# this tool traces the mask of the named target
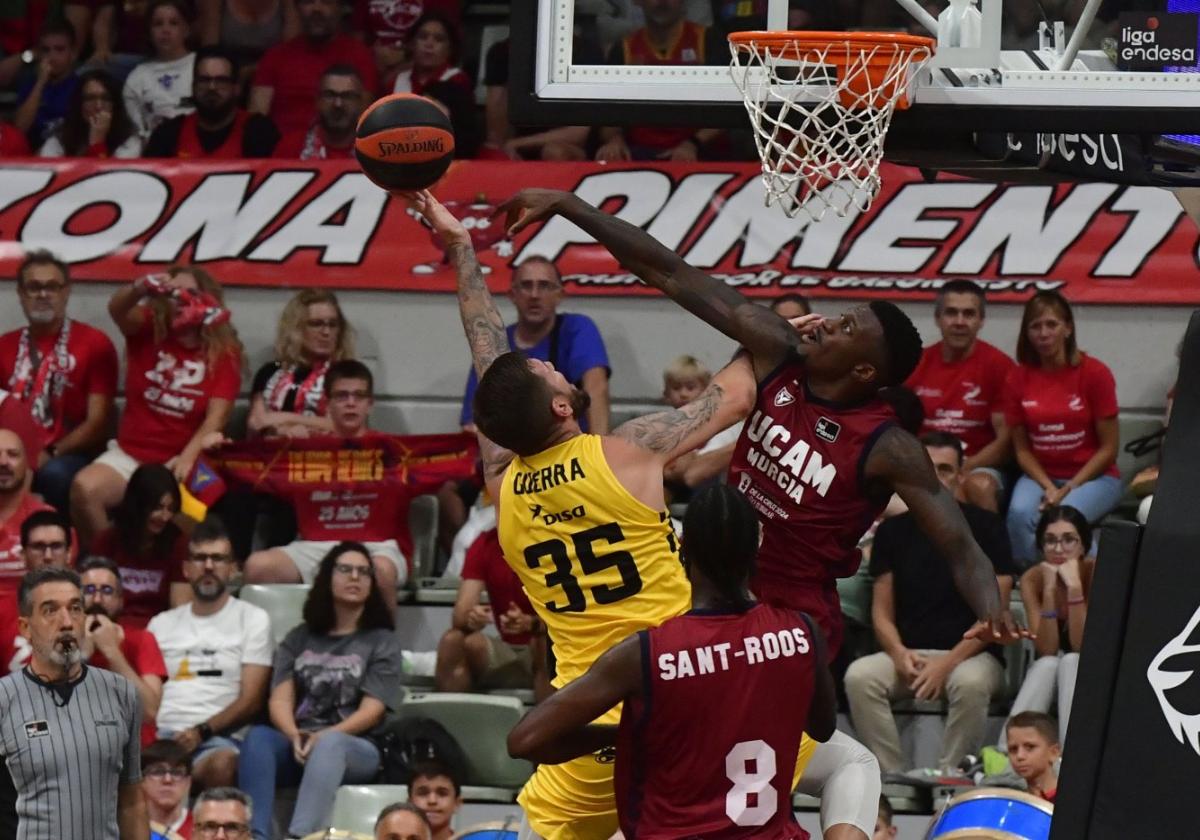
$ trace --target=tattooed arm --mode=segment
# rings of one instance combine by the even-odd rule
[[[745,418],[753,406],[756,393],[756,383],[749,359],[745,354],[740,354],[716,375],[701,395],[681,408],[659,412],[629,421],[615,430],[613,436],[630,443],[666,463],[701,446],[717,433]]]
[[[496,358],[510,350],[503,322],[484,280],[468,231],[427,189],[416,193],[405,193],[401,196],[426,219],[442,240],[457,276],[457,291],[461,321],[469,344],[476,374],[480,379]],[[479,434],[480,450],[484,468],[484,477],[495,500],[493,483],[498,481],[512,458],[512,453]]]
[[[557,214],[577,225],[602,245],[623,265],[649,285],[661,291],[697,316],[739,343],[752,353],[755,372],[761,376],[772,370],[792,353],[805,353],[799,334],[784,319],[767,308],[753,303],[722,281],[692,266],[640,228],[596,208],[567,191],[522,190],[505,204],[510,234]]]

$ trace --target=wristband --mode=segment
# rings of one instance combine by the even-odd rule
[[[1058,611],[1041,611],[1040,616],[1045,619],[1058,619]]]
[[[1066,603],[1069,606],[1075,606],[1086,603],[1085,597],[1081,597],[1077,599],[1068,599]]]

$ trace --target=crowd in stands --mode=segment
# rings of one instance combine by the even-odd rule
[[[154,820],[188,837],[187,827],[208,823],[205,809],[233,809],[232,820],[267,838],[277,787],[300,787],[289,835],[300,836],[327,827],[337,787],[376,779],[383,759],[376,740],[408,674],[423,673],[437,690],[548,689],[544,631],[502,554],[491,503],[476,477],[420,483],[330,473],[314,487],[232,487],[206,513],[184,515],[185,490],[201,459],[222,451],[243,380],[243,349],[218,281],[197,267],[182,267],[117,288],[108,311],[125,344],[125,405],[114,425],[118,355],[104,332],[69,316],[70,272],[52,253],[34,251],[22,263],[16,289],[28,325],[0,337],[0,672],[16,672],[29,661],[29,644],[16,631],[16,588],[25,572],[45,567],[76,567],[88,615],[84,650],[91,665],[120,673],[134,685],[143,710],[144,786]],[[1006,651],[961,638],[975,618],[955,588],[949,567],[899,504],[864,539],[865,567],[873,583],[869,612],[875,641],[849,662],[843,681],[851,722],[887,774],[913,771],[902,750],[893,707],[907,701],[944,702],[945,735],[934,776],[959,775],[968,756],[985,755],[987,717],[1001,704],[1012,716],[998,743],[1001,766],[1052,799],[1054,758],[1065,740],[1095,561],[1095,527],[1122,495],[1115,468],[1118,408],[1111,371],[1080,348],[1070,304],[1055,292],[1038,292],[1025,306],[1015,360],[980,337],[987,319],[985,294],[968,281],[945,284],[934,309],[942,340],[928,347],[907,386],[913,403],[904,420],[920,435],[939,479],[959,500],[976,539],[993,563],[1003,598],[1017,592],[1036,635],[1021,685],[1011,685]],[[273,358],[252,377],[244,433],[249,442],[294,439],[372,440],[373,374],[354,357],[354,331],[333,293],[303,289],[282,307]],[[531,356],[551,361],[592,398],[585,417],[593,431],[610,428],[608,356],[596,324],[583,314],[561,312],[563,285],[552,261],[532,259],[513,272],[510,293],[518,314],[508,338]],[[445,577],[461,584],[437,653],[402,652],[395,632],[397,592],[412,586],[408,506],[417,493],[436,493],[442,502],[438,539]],[[722,480],[738,431],[736,425],[667,471],[670,499],[679,506],[704,482]],[[273,628],[265,610],[235,596],[240,583],[309,585],[295,629]],[[410,788],[414,800],[442,837],[462,784],[450,770],[440,782]],[[712,374],[692,356],[682,356],[664,370],[663,402],[680,405],[704,388]],[[772,303],[787,318],[809,313],[809,302],[791,294]],[[468,377],[460,426],[469,432],[473,372]],[[187,793],[215,790],[188,810]],[[354,505],[328,505],[345,490]]]

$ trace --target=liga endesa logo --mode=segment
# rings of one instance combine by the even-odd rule
[[[1119,17],[1118,66],[1125,70],[1162,70],[1167,67],[1195,66],[1197,62],[1197,16],[1193,14],[1148,14],[1144,13],[1124,13]]]

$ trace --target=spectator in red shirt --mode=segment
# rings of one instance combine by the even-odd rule
[[[296,4],[302,35],[269,49],[258,65],[249,99],[249,110],[259,114],[269,115],[282,133],[307,130],[315,115],[314,95],[323,73],[334,64],[349,63],[357,69],[370,99],[379,88],[373,56],[369,48],[356,38],[338,33],[340,8],[336,0],[299,0]]]
[[[142,787],[147,806],[151,829],[167,837],[179,837],[189,840],[193,837],[193,815],[188,806],[188,795],[191,785],[191,757],[187,750],[173,740],[159,739],[145,746],[142,752]]]
[[[114,512],[114,525],[96,536],[90,554],[109,559],[119,570],[122,584],[124,625],[142,628],[158,613],[189,601],[192,593],[183,573],[183,564],[187,555],[187,538],[173,521],[180,508],[181,501],[178,481],[169,469],[159,464],[143,464],[133,472],[121,501]]]
[[[23,133],[10,123],[6,122],[0,122],[0,158],[26,157],[31,154],[28,142]]]
[[[348,540],[364,543],[370,552],[376,580],[384,593],[395,602],[396,587],[406,579],[408,566],[398,538],[411,545],[407,529],[407,512],[413,489],[386,481],[354,481],[348,480],[313,491],[297,491],[290,500],[296,509],[300,538],[285,546],[255,552],[245,561],[244,580],[248,583],[311,583],[323,558],[337,543]],[[373,378],[369,369],[358,360],[342,360],[331,365],[325,376],[325,388],[334,436],[348,439],[365,439],[369,437],[368,421],[373,402]],[[328,501],[344,492],[353,496],[355,504],[328,507]]]
[[[71,492],[72,519],[80,532],[81,545],[87,546],[107,526],[108,513],[122,498],[129,478],[141,463],[166,463],[180,482],[188,477],[208,435],[224,428],[240,388],[243,348],[223,306],[223,293],[216,280],[200,268],[175,266],[164,275],[143,278],[119,289],[109,301],[109,313],[126,338],[126,404],[115,440],[109,442],[107,451],[75,477]]]
[[[1041,510],[1058,505],[1072,506],[1093,524],[1115,507],[1123,490],[1115,462],[1119,440],[1117,395],[1113,375],[1104,363],[1077,349],[1074,318],[1069,303],[1059,292],[1045,291],[1035,294],[1025,306],[1017,348],[1018,365],[1010,372],[1006,385],[1005,420],[1011,429],[1017,461],[1023,473],[1014,488],[1006,521],[1016,562],[1025,569],[1037,560],[1035,530]]]
[[[102,448],[112,420],[118,373],[117,353],[111,341],[102,331],[67,316],[71,287],[68,266],[47,250],[31,251],[18,268],[16,289],[28,325],[0,336],[0,386],[6,387],[27,406],[42,435],[42,445],[29,456],[37,470],[33,487],[47,502],[66,512],[71,480]]]
[[[90,665],[119,673],[131,682],[137,691],[142,710],[142,745],[155,741],[155,718],[163,694],[163,684],[167,678],[166,666],[154,636],[143,628],[120,620],[123,612],[124,602],[121,573],[114,562],[105,557],[91,557],[84,561],[79,568],[86,614],[83,653]]]
[[[614,44],[607,58],[610,65],[720,65],[728,62],[728,47],[719,31],[688,20],[685,0],[641,0],[646,25]],[[707,146],[723,134],[719,129],[700,129],[660,127],[608,127],[600,130],[596,161],[610,161],[663,159],[690,162],[706,157]]]
[[[71,566],[72,534],[68,520],[60,513],[52,509],[35,510],[19,526],[19,541],[25,572],[50,566],[64,568]],[[0,676],[18,671],[28,663],[31,651],[28,641],[18,632],[18,587],[0,588]]]
[[[390,90],[397,72],[402,69],[410,62],[409,43],[415,23],[427,11],[437,11],[447,16],[457,28],[461,22],[461,10],[459,0],[354,0],[354,28],[363,33],[365,41],[373,47],[377,68],[382,81],[381,90]]]
[[[28,470],[24,444],[14,432],[7,429],[0,429],[0,593],[15,593],[26,570],[21,548],[21,525],[29,515],[41,510],[52,510],[40,497],[29,492],[27,477]]]
[[[474,157],[480,141],[476,109],[470,77],[458,65],[461,48],[461,35],[453,22],[447,15],[434,11],[426,11],[413,27],[410,42],[412,65],[397,75],[393,87],[394,93],[411,93],[430,98],[447,113],[455,133],[455,157],[460,159]]]
[[[308,129],[294,131],[283,137],[275,151],[275,157],[306,160],[354,159],[354,143],[358,121],[367,104],[363,81],[357,70],[351,64],[337,64],[327,69],[320,79],[316,97],[316,119]]]
[[[218,159],[269,158],[279,140],[279,130],[267,116],[251,113],[237,106],[242,92],[238,77],[238,64],[233,55],[220,47],[205,47],[196,51],[192,84],[194,112],[163,121],[150,135],[142,156],[150,158],[197,158]]]
[[[435,679],[437,690],[461,692],[482,688],[530,688],[533,681],[533,664],[530,647],[531,637],[538,627],[538,621],[518,578],[506,562],[494,527],[478,537],[467,552],[450,628],[439,642]],[[482,632],[493,622],[501,637],[496,638]],[[482,605],[480,595],[486,591],[490,605]]]
[[[935,305],[935,320],[943,339],[926,348],[916,369],[905,384],[920,397],[924,411],[921,433],[942,432],[952,434],[963,442],[966,459],[963,465],[962,500],[993,512],[999,512],[1006,490],[1005,472],[1011,460],[1011,436],[1004,418],[1004,385],[1015,364],[1003,351],[978,338],[987,314],[984,290],[970,280],[954,280],[944,285],[938,293]]]

